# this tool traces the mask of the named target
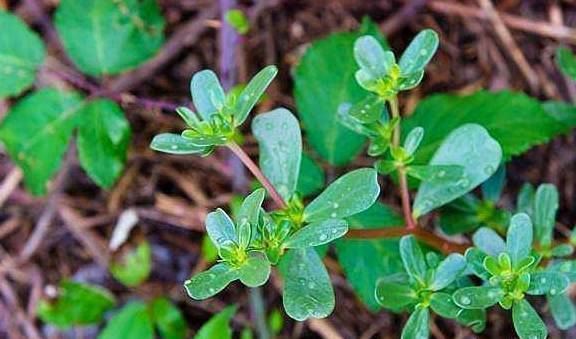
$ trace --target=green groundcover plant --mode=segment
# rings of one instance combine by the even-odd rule
[[[505,183],[507,160],[570,130],[576,123],[576,110],[571,104],[555,101],[541,102],[522,93],[481,91],[465,96],[437,94],[423,99],[411,114],[401,114],[400,96],[420,85],[440,43],[437,33],[429,29],[419,32],[400,55],[393,52],[372,21],[365,19],[358,31],[334,34],[311,44],[293,72],[297,116],[284,107],[255,115],[253,111],[278,72],[271,64],[255,74],[248,83],[226,94],[215,72],[203,69],[192,76],[190,88],[194,108],[177,107],[186,128],[156,135],[149,146],[154,150],[174,155],[210,156],[217,148],[227,148],[240,159],[259,182],[233,209],[218,208],[207,215],[202,257],[214,265],[184,281],[184,289],[192,300],[205,300],[238,282],[252,289],[268,283],[272,274],[279,273],[284,312],[297,321],[330,316],[337,301],[323,257],[332,249],[353,289],[370,310],[410,314],[402,329],[402,338],[429,338],[431,314],[457,322],[477,333],[486,329],[489,310],[497,306],[509,312],[519,338],[547,338],[547,327],[533,306],[536,296],[544,296],[546,307],[560,330],[576,326],[576,308],[567,291],[576,278],[576,263],[572,258],[576,235],[557,239],[555,228],[560,195],[552,184],[523,185],[514,208],[504,208],[500,200]],[[11,108],[0,126],[0,138],[12,159],[23,169],[26,186],[35,194],[44,193],[75,133],[80,163],[92,179],[103,188],[111,187],[123,170],[131,129],[120,107],[112,99],[48,87],[27,92],[46,57],[42,40],[15,15],[0,11],[0,27],[12,33],[0,40],[0,71],[11,75],[0,80],[0,98],[22,96]],[[149,58],[162,46],[164,21],[155,1],[95,1],[62,0],[55,13],[55,23],[65,52],[80,72],[97,79],[135,68]],[[106,323],[99,337],[186,338],[186,322],[176,306],[164,298],[128,301],[116,309],[118,301],[110,292],[98,286],[63,279],[54,295],[42,299],[37,312],[43,321],[60,328]],[[149,276],[152,264],[150,243],[144,241],[125,251],[109,265],[110,274],[127,288],[138,288]],[[213,317],[197,334],[197,338],[231,338],[230,322],[237,307],[229,306]],[[567,47],[559,47],[556,58],[559,67],[567,76],[576,78],[576,58]],[[248,122],[259,147],[257,165],[241,147]],[[250,26],[242,11],[229,12],[225,19],[242,34],[249,34]],[[374,166],[346,170],[364,149]],[[392,195],[399,193],[400,211],[379,201],[381,194]],[[282,327],[282,314],[276,309],[269,316],[270,327],[276,334]],[[381,192],[379,181],[387,177],[398,189]],[[324,168],[333,166],[335,175],[325,175]],[[122,35],[110,27],[109,20],[122,29]],[[457,241],[437,233],[460,235]],[[253,335],[247,327],[242,337]]]

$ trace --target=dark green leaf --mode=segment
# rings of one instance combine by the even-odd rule
[[[534,229],[534,236],[541,245],[546,247],[550,245],[552,241],[553,231],[556,219],[556,214],[559,204],[559,197],[558,192],[555,186],[551,184],[543,184],[538,187],[534,197],[533,215]]]
[[[422,251],[413,235],[402,237],[400,241],[400,255],[402,259],[406,272],[415,280],[420,282],[424,282],[426,278],[427,265]]]
[[[298,120],[287,109],[279,108],[267,113],[261,114],[255,117],[252,123],[252,131],[259,143],[260,151],[260,167],[266,176],[278,191],[283,198],[287,200],[291,198],[295,191],[298,179],[301,160],[302,148],[301,134]]]
[[[556,324],[560,329],[565,330],[575,325],[576,325],[576,308],[573,302],[570,297],[567,293],[562,293],[553,296],[549,295],[547,297],[549,307]]]
[[[566,75],[570,77],[574,80],[576,80],[576,57],[572,51],[567,47],[562,46],[556,49],[556,63],[561,71]]]
[[[235,123],[238,126],[244,122],[250,112],[261,98],[265,91],[276,75],[278,71],[276,66],[270,65],[258,72],[250,81],[242,91],[237,100],[234,113]]]
[[[303,227],[287,239],[284,245],[287,248],[302,248],[318,246],[332,242],[332,241],[341,237],[348,231],[348,226],[346,221],[341,219],[327,219],[325,220],[311,223]]]
[[[221,339],[232,339],[232,331],[229,324],[236,310],[236,306],[229,306],[214,316],[206,323],[202,327],[199,332],[195,335],[194,339],[212,339],[216,338]]]
[[[438,292],[433,294],[432,295],[430,301],[430,306],[434,312],[445,318],[453,319],[456,318],[461,310],[454,302],[452,297],[449,293]]]
[[[422,71],[430,61],[436,52],[439,42],[438,34],[431,29],[425,29],[420,32],[411,42],[402,55],[400,59],[399,64],[402,74],[406,75],[416,73]]]
[[[335,304],[335,299],[330,278],[318,254],[311,248],[304,249],[295,249],[287,252],[282,258],[280,264],[280,270],[284,279],[283,296],[283,302],[286,313],[295,320],[303,321],[309,318],[323,318],[328,316],[334,308]]]
[[[56,300],[46,300],[44,299],[39,302],[37,312],[40,319],[45,322],[61,328],[67,328],[76,325],[85,325],[98,323],[102,320],[104,313],[113,307],[116,303],[114,296],[107,290],[98,286],[94,285],[83,284],[67,280],[65,280],[60,283],[58,290],[58,296]]]
[[[402,331],[401,339],[429,339],[429,318],[430,316],[428,308],[423,308],[417,307],[413,313],[410,316]]]
[[[548,332],[545,324],[526,299],[522,299],[515,302],[512,309],[512,315],[515,331],[521,339],[546,339]]]
[[[138,66],[156,53],[163,43],[163,31],[165,23],[156,0],[130,1],[119,2],[112,0],[62,0],[56,11],[55,25],[67,53],[78,68],[85,73],[95,76],[107,74],[116,74]]]
[[[150,244],[146,241],[142,241],[137,247],[126,253],[118,260],[111,263],[109,269],[112,275],[119,281],[125,285],[132,287],[137,286],[147,279],[151,270],[151,249]]]
[[[518,213],[511,218],[506,240],[506,251],[510,256],[513,267],[517,267],[520,262],[529,255],[532,247],[533,235],[533,230],[532,223],[529,216],[524,213]]]
[[[459,306],[466,309],[482,309],[487,308],[499,302],[504,296],[504,291],[498,287],[478,286],[471,287],[465,287],[458,290],[453,294],[453,301]]]
[[[491,176],[499,166],[502,156],[502,151],[499,145],[482,126],[475,124],[467,124],[457,128],[447,136],[430,161],[429,165],[455,165],[463,167],[463,174],[460,179],[449,182],[423,182],[420,186],[413,205],[414,216],[418,217],[469,192]]]
[[[153,300],[150,306],[154,323],[158,329],[163,339],[186,339],[187,327],[186,321],[178,307],[165,298],[158,298]]]
[[[568,278],[563,274],[558,272],[549,271],[547,272],[538,272],[530,274],[530,284],[528,289],[526,292],[527,294],[536,295],[541,295],[548,294],[553,296],[558,294],[562,294],[568,287],[570,282]]]
[[[151,142],[150,147],[154,150],[171,154],[176,154],[180,155],[187,154],[199,154],[207,152],[207,147],[203,146],[198,146],[196,145],[188,139],[182,137],[181,135],[169,133],[161,133],[163,134],[156,135]]]
[[[0,99],[5,97],[18,95],[33,83],[35,79],[36,73],[43,61],[45,56],[45,49],[41,40],[37,34],[28,28],[24,22],[19,17],[0,9],[0,27],[2,27],[3,37],[0,41],[0,82]]]
[[[127,304],[117,313],[113,316],[98,336],[98,339],[113,339],[117,338],[136,339],[154,339],[154,329],[152,320],[146,304],[140,301],[134,301]]]
[[[475,232],[473,236],[473,242],[475,246],[485,253],[491,256],[497,256],[506,250],[506,245],[504,241],[495,231],[491,229],[486,227],[482,227]]]
[[[319,221],[331,218],[345,218],[365,210],[374,204],[379,195],[380,189],[377,179],[377,172],[369,167],[355,170],[344,175],[337,179],[332,183],[315,199],[304,209],[304,220],[310,222]]]
[[[83,101],[79,95],[73,92],[65,92],[50,88],[45,88],[26,97],[13,106],[8,112],[0,127],[0,139],[5,145],[8,152],[13,160],[24,172],[24,180],[28,189],[34,194],[45,194],[48,182],[59,168],[63,156],[67,149],[73,130],[76,125],[78,112],[83,105]]]
[[[231,242],[237,242],[237,237],[233,221],[231,219],[226,213],[226,212],[219,208],[215,211],[208,214],[205,220],[206,230],[211,239],[218,248]]]
[[[324,186],[326,181],[324,171],[315,161],[304,153],[303,153],[301,158],[301,162],[298,180],[297,182],[296,191],[304,196],[307,196],[316,193],[321,190]]]
[[[79,126],[77,143],[79,159],[83,168],[97,184],[105,188],[111,187],[122,173],[127,157],[127,149],[130,141],[131,131],[129,123],[126,119],[122,110],[116,103],[107,99],[98,99],[83,106],[78,113],[79,117]]]
[[[231,282],[239,278],[238,271],[225,263],[218,263],[206,271],[200,273],[187,280],[184,284],[187,292],[190,297],[197,300],[201,300],[206,299],[220,292]]]
[[[561,123],[568,129],[576,125],[576,106],[572,104],[559,101],[546,101],[542,103],[542,106],[548,114]]]
[[[435,271],[434,279],[429,287],[432,291],[437,291],[441,290],[449,285],[454,281],[459,278],[460,274],[465,270],[466,266],[466,259],[460,254],[452,253],[441,262],[438,266]]]
[[[245,285],[249,287],[257,287],[262,285],[267,282],[270,274],[270,263],[262,253],[252,252],[249,257],[243,265],[239,268],[238,273],[240,281]]]

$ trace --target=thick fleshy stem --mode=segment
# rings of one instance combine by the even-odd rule
[[[260,169],[244,151],[239,145],[234,142],[231,142],[226,145],[242,162],[246,167],[256,178],[263,186],[268,192],[270,196],[277,206],[282,209],[285,209],[287,206],[285,201],[265,175],[264,175]]]

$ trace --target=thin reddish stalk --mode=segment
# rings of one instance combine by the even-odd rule
[[[286,208],[286,203],[279,193],[271,183],[265,176],[260,169],[244,151],[238,144],[232,142],[226,145],[242,162],[251,173],[255,176],[268,192],[270,196],[277,206],[282,209]]]

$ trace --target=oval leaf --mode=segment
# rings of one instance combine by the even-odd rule
[[[429,288],[434,291],[438,291],[446,287],[456,280],[465,269],[466,267],[466,259],[460,254],[456,253],[452,253],[441,262],[438,266],[435,271],[434,279],[432,283]]]
[[[417,34],[403,53],[400,59],[399,64],[402,74],[405,75],[416,73],[422,71],[435,54],[439,44],[438,34],[431,29],[425,29]]]
[[[420,282],[424,282],[426,277],[427,265],[422,251],[415,239],[412,235],[401,237],[400,244],[400,255],[402,259],[406,272],[415,280]]]
[[[526,292],[527,294],[536,295],[540,295],[549,294],[553,296],[565,292],[568,287],[570,282],[568,278],[564,274],[557,272],[537,272],[530,275],[530,284],[528,289]]]
[[[472,287],[465,287],[458,290],[453,294],[453,301],[459,306],[465,309],[485,309],[499,302],[504,296],[504,291],[498,287],[478,286]]]
[[[539,186],[534,197],[533,213],[534,221],[534,236],[542,246],[549,246],[552,241],[553,231],[556,219],[556,214],[559,204],[559,197],[558,192],[555,186],[551,184],[544,184]]]
[[[371,78],[375,80],[385,77],[392,66],[395,62],[395,58],[393,53],[389,51],[385,51],[376,38],[369,35],[358,37],[354,43],[354,57],[357,63],[363,70],[369,74]]]
[[[566,293],[563,293],[552,296],[548,295],[547,298],[551,313],[554,319],[556,324],[560,329],[565,330],[575,325],[576,325],[576,308],[572,300]]]
[[[533,236],[533,229],[530,217],[524,213],[518,213],[511,218],[510,225],[507,232],[506,246],[506,250],[510,257],[513,267],[517,267],[521,262],[524,259],[530,254],[532,246]]]
[[[341,219],[329,219],[322,221],[313,223],[306,225],[289,237],[283,245],[287,248],[303,248],[319,246],[330,242],[345,235],[348,230],[348,226],[346,221]]]
[[[382,306],[388,309],[395,310],[401,310],[408,306],[418,303],[419,299],[417,294],[408,283],[402,283],[388,282],[384,280],[379,280],[376,285],[375,296],[377,302]]]
[[[249,287],[257,287],[262,285],[266,283],[270,275],[271,268],[269,262],[263,254],[252,252],[246,262],[239,268],[238,272],[240,281],[245,285]]]
[[[269,65],[256,74],[250,81],[242,91],[236,102],[235,111],[234,110],[235,125],[237,126],[243,123],[246,119],[248,115],[261,97],[278,72],[277,66]]]
[[[190,89],[194,105],[199,114],[206,120],[210,120],[212,115],[218,113],[223,108],[225,101],[225,93],[215,73],[211,70],[202,70],[202,71],[195,73],[192,78],[190,85]]]
[[[188,139],[185,138],[180,135],[171,133],[161,133],[163,134],[156,135],[151,142],[150,147],[154,150],[166,153],[173,154],[181,155],[188,154],[197,154],[204,153],[208,148],[204,146],[199,146],[195,144]]]
[[[153,323],[147,306],[144,302],[138,301],[134,301],[127,304],[117,313],[110,319],[98,337],[98,339],[114,339],[119,337],[129,339],[153,339],[155,336]]]
[[[197,300],[201,300],[206,299],[220,292],[231,282],[239,278],[238,271],[235,269],[224,263],[220,263],[213,266],[208,270],[200,273],[185,282],[184,285],[187,292],[190,297]]]
[[[522,299],[513,304],[512,310],[512,318],[516,332],[521,339],[543,339],[547,338],[548,332],[546,326],[540,317],[526,299]]]
[[[491,229],[486,227],[482,227],[475,232],[472,238],[474,245],[484,253],[495,257],[506,250],[506,245],[504,241],[495,231]]]
[[[223,209],[217,209],[217,210],[208,214],[205,221],[206,226],[206,230],[210,238],[218,248],[219,247],[226,244],[230,242],[236,242],[237,238],[233,221],[230,218]]]
[[[410,316],[407,322],[404,327],[401,335],[401,339],[429,339],[429,311],[427,308],[423,308],[417,307],[413,313]]]
[[[439,293],[434,293],[431,297],[430,302],[430,306],[434,312],[445,318],[454,319],[458,317],[458,315],[462,309],[455,304],[451,295],[447,293],[437,292]]]

